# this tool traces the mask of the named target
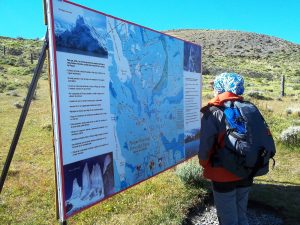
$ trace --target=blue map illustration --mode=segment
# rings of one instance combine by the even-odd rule
[[[185,159],[184,146],[183,90],[183,68],[184,46],[182,41],[141,27],[132,25],[112,18],[107,18],[107,30],[109,35],[107,40],[110,80],[110,100],[111,114],[115,122],[114,127],[116,147],[115,156],[115,174],[119,174],[119,179],[116,175],[115,185],[116,191],[123,189],[149,177]]]

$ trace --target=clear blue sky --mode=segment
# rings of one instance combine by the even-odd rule
[[[253,32],[275,36],[300,44],[300,0],[196,0],[95,0],[72,0],[75,2],[108,14],[160,31],[164,30],[181,28],[204,29],[217,29],[236,30]],[[46,29],[43,22],[43,11],[42,0],[0,0],[0,36],[32,38],[43,37]]]

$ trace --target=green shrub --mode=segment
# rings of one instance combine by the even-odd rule
[[[12,91],[11,91],[6,94],[7,96],[20,97],[20,95],[14,90]]]
[[[295,126],[300,126],[300,120],[298,119],[294,120],[293,119],[292,124]]]
[[[298,84],[293,86],[293,90],[300,90],[300,85]]]
[[[183,163],[176,168],[176,175],[187,185],[198,187],[203,187],[205,183],[205,181],[202,176],[202,167],[197,162],[193,161],[190,160],[190,161]]]
[[[272,100],[272,98],[270,97],[264,96],[263,93],[264,92],[252,90],[248,92],[247,95],[252,98],[262,100]]]
[[[270,112],[274,112],[273,108],[272,107],[268,105],[266,108],[267,111]]]
[[[16,65],[22,67],[26,67],[27,64],[26,63],[23,56],[20,56],[17,61]]]
[[[293,112],[291,108],[287,108],[286,110],[286,114],[289,115],[291,115]]]
[[[52,131],[52,124],[48,123],[44,124],[43,124],[42,128],[43,130]]]
[[[6,64],[7,64],[11,66],[15,66],[17,62],[15,58],[9,58],[6,60]]]
[[[283,131],[282,132],[280,136],[280,138],[281,142],[289,146],[300,146],[300,126],[290,126],[290,127]]]
[[[286,110],[286,114],[289,115],[293,115],[297,117],[297,116],[300,117],[300,108],[287,108]]]
[[[29,66],[25,68],[24,67],[23,75],[32,75],[34,72],[34,68],[33,68]]]
[[[19,109],[23,108],[23,104],[19,102],[15,102],[14,105],[14,106]]]
[[[204,98],[209,99],[210,99],[214,98],[214,95],[212,93],[208,93],[204,95]]]
[[[4,91],[7,85],[6,81],[0,80],[0,93]]]
[[[22,54],[23,54],[23,49],[19,48],[8,48],[7,51],[8,54],[11,55],[18,56]]]
[[[6,88],[6,89],[10,91],[11,90],[16,90],[17,88],[17,86],[13,83],[9,83]]]

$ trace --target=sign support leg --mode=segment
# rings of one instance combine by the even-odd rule
[[[48,33],[47,31],[45,38],[43,46],[38,61],[38,63],[35,69],[34,73],[27,95],[17,126],[10,147],[4,166],[2,172],[0,182],[0,192],[1,194],[4,184],[5,180],[7,176],[10,165],[17,145],[23,126],[30,106],[34,93],[36,89],[37,83],[41,73],[47,53],[48,43]]]

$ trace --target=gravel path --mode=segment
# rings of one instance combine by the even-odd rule
[[[257,209],[251,208],[248,209],[248,213],[249,225],[284,225],[283,220],[272,211],[271,210],[263,209],[261,207],[255,208]],[[188,224],[197,225],[219,225],[216,213],[216,210],[214,206],[208,206],[201,212],[195,213],[189,221]]]

